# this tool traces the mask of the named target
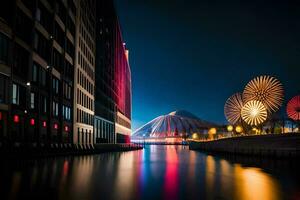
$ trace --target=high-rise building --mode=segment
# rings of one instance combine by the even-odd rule
[[[127,51],[123,42],[119,22],[113,6],[113,1],[106,0],[4,0],[0,4],[0,143],[9,143],[17,145],[26,143],[30,143],[36,146],[50,144],[57,147],[72,143],[82,148],[90,148],[93,143],[105,143],[128,142],[131,131],[131,77]]]
[[[75,73],[74,80],[75,84],[74,91],[74,126],[73,143],[85,148],[89,148],[94,142],[94,115],[95,71],[95,54],[96,50],[95,39],[96,31],[95,27],[96,23],[96,0],[79,0],[78,2],[79,8],[78,6],[77,18],[76,20],[78,25],[76,31],[76,43],[77,43],[75,51],[76,56]]]
[[[128,61],[128,52],[126,49],[122,39],[120,27],[116,13],[114,8],[113,1],[101,0],[97,0],[96,29],[96,44],[97,48],[96,53],[96,75],[95,80],[96,84],[95,91],[95,121],[94,128],[96,140],[97,143],[119,143],[128,142],[131,132],[131,78],[130,69]]]
[[[72,143],[73,105],[73,87],[75,55],[75,34],[77,8],[75,1],[71,0],[3,0],[0,4],[0,133],[1,141],[14,144],[25,143],[41,144],[50,143],[55,144],[68,143]]]

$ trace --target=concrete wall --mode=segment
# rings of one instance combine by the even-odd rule
[[[247,136],[231,138],[222,139],[213,141],[203,142],[190,142],[189,146],[191,150],[200,150],[204,151],[224,153],[249,155],[260,156],[287,157],[300,157],[300,134],[294,133],[287,134],[282,134],[274,135],[276,134],[253,136]]]

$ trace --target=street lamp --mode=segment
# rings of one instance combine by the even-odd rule
[[[227,131],[230,132],[232,138],[233,133],[233,129],[234,129],[232,125],[228,125],[227,127]]]

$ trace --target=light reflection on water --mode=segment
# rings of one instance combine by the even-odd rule
[[[299,165],[288,161],[279,161],[249,158],[224,158],[193,151],[189,151],[187,147],[177,146],[147,146],[144,150],[121,153],[110,153],[95,155],[72,157],[64,157],[34,160],[20,160],[16,161],[6,160],[0,165],[0,199],[13,199],[29,197],[37,197],[45,199],[174,199],[247,199],[269,199],[273,200],[282,199],[300,199]]]

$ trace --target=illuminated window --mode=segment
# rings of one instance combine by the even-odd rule
[[[33,109],[35,108],[35,94],[32,92],[31,91],[30,98],[30,108]]]
[[[57,94],[59,93],[59,80],[55,78],[53,78],[52,81],[52,88],[54,93]]]
[[[15,84],[13,84],[12,100],[12,103],[18,105],[19,105],[19,86]]]
[[[54,101],[53,100],[52,107],[53,116],[56,116],[57,118],[58,114],[58,103]]]

